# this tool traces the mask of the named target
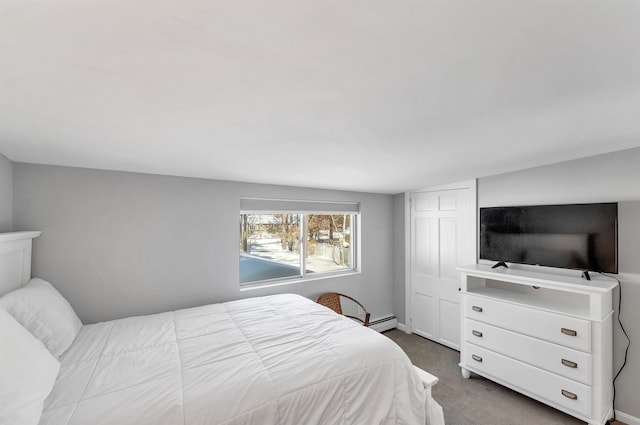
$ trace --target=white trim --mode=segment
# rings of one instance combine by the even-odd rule
[[[307,275],[307,237],[307,225],[308,219],[305,213],[304,215],[300,215],[304,218],[300,223],[299,236],[299,241],[300,277],[303,279],[305,279]],[[353,243],[351,247],[351,257],[353,257]],[[350,270],[354,270],[355,266],[352,261],[352,266]]]
[[[41,235],[42,231],[22,231],[20,232],[16,232],[0,233],[0,242],[5,242],[17,240],[28,239],[32,239],[37,237]]]
[[[405,258],[405,319],[405,333],[412,333],[412,328],[411,313],[412,309],[411,286],[411,263],[410,259],[411,247],[411,192],[405,192],[405,210],[404,219],[405,241],[405,248],[404,252]]]
[[[636,417],[633,416],[623,412],[616,410],[616,420],[622,421],[623,422],[628,425],[640,425],[640,418]]]
[[[250,283],[243,284],[239,287],[240,292],[279,286],[308,282],[318,280],[343,277],[348,276],[361,274],[361,270],[353,270],[349,269],[343,271],[327,272],[311,274],[308,274],[304,277],[296,276],[288,278],[279,278],[257,281]]]
[[[405,324],[401,323],[398,323],[397,327],[395,327],[399,330],[409,334],[411,333]]]

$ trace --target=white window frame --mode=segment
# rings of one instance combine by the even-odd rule
[[[360,258],[361,231],[360,206],[359,202],[327,201],[295,200],[262,198],[240,198],[240,216],[244,214],[298,214],[301,220],[300,233],[300,274],[295,276],[266,279],[248,282],[239,282],[241,291],[250,289],[324,279],[361,273]],[[307,220],[305,216],[309,214],[344,215],[352,215],[351,232],[351,268],[324,272],[318,272],[310,274],[306,272],[306,250]]]

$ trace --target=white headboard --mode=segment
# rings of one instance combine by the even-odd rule
[[[31,263],[32,241],[33,238],[40,236],[41,231],[29,231],[23,232],[0,233],[0,296],[11,291],[19,288],[28,282],[31,277]]]

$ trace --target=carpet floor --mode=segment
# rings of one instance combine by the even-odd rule
[[[489,380],[473,374],[470,379],[464,379],[460,373],[459,362],[459,352],[413,334],[408,334],[396,329],[383,333],[394,341],[403,349],[414,364],[439,378],[439,382],[433,389],[432,393],[435,400],[443,407],[446,425],[582,425],[586,423],[553,408],[527,397]],[[623,425],[623,422],[616,421],[611,424]]]

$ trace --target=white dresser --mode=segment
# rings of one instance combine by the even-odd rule
[[[613,380],[612,371],[612,291],[617,285],[617,281],[595,274],[590,282],[578,276],[546,273],[521,269],[491,269],[490,265],[477,264],[458,268],[461,273],[461,355],[460,366],[466,379],[474,372],[565,412],[589,423],[603,425],[612,414]]]

